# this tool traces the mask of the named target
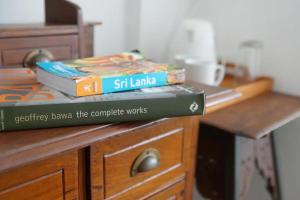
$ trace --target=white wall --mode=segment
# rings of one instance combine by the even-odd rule
[[[125,2],[124,0],[73,0],[71,1],[77,4],[82,8],[84,21],[99,21],[103,22],[103,25],[96,27],[95,32],[95,54],[98,55],[111,54],[118,53],[124,51],[125,41],[125,37],[124,33],[125,29],[124,23],[125,19],[125,12],[124,8]]]
[[[124,37],[124,42],[125,46],[124,47],[126,51],[137,49],[139,48],[140,31],[141,23],[141,5],[142,1],[140,0],[125,0],[124,13],[124,25],[125,27],[124,32],[125,30]]]
[[[165,61],[169,60],[170,52],[174,53],[173,52],[174,47],[179,48],[181,44],[177,40],[181,33],[179,28],[181,24],[183,18],[189,15],[189,11],[194,10],[190,2],[195,2],[199,0],[153,0],[149,1],[145,0],[141,0],[141,21],[140,30],[139,47],[146,56],[158,61]]]
[[[40,23],[44,21],[44,5],[43,1],[39,0],[26,0],[26,4],[23,0],[0,0],[0,24],[24,23]]]

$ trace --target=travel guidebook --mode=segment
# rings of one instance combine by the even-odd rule
[[[106,123],[129,121],[146,120],[168,117],[187,115],[202,115],[205,108],[205,97],[203,91],[199,91],[187,85],[175,85],[141,89],[132,91],[82,97],[74,97],[50,88],[37,82],[34,72],[29,69],[23,68],[18,68],[14,69],[0,69],[0,131],[4,131],[56,127]]]
[[[103,56],[80,59],[63,62],[42,62],[38,63],[37,76],[38,81],[48,86],[73,96],[84,96],[116,92],[132,90],[151,87],[161,86],[182,83],[185,81],[185,70],[182,68],[175,65],[154,63],[145,59],[140,53],[134,52],[128,52],[110,56]]]

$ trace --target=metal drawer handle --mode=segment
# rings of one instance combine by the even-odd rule
[[[139,173],[146,172],[156,168],[160,166],[160,154],[158,150],[153,148],[149,148],[151,149],[148,149],[143,152],[137,157],[132,166],[131,172],[131,176],[135,176]]]
[[[45,49],[38,49],[30,52],[26,55],[23,62],[23,66],[26,67],[32,67],[36,66],[36,63],[39,62],[45,62],[50,61],[54,59],[54,57],[51,52]]]

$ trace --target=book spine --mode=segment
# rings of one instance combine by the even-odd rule
[[[119,92],[133,90],[145,88],[163,86],[173,84],[183,83],[185,79],[185,74],[184,70],[173,70],[170,72],[167,71],[163,72],[158,72],[137,74],[116,76],[112,77],[101,78],[96,76],[90,76],[83,78],[79,81],[76,82],[76,92],[77,96],[85,96],[90,95],[110,93],[115,92]]]
[[[92,102],[42,105],[20,106],[13,106],[0,108],[1,126],[0,125],[1,131],[7,131],[33,129],[56,127],[60,127],[82,125],[135,121],[157,119],[167,117],[195,115],[202,115],[205,108],[205,99],[203,93],[193,95],[185,95],[174,97],[151,99],[140,99],[117,101]]]
[[[0,131],[4,131],[5,129],[4,113],[4,111],[2,108],[0,111]]]

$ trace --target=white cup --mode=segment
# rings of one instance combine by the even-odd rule
[[[186,79],[189,80],[209,85],[216,86],[220,84],[224,78],[225,74],[225,67],[222,65],[218,64],[214,62],[201,62],[198,60],[192,58],[188,58],[184,60],[185,65],[184,66],[186,70]]]

